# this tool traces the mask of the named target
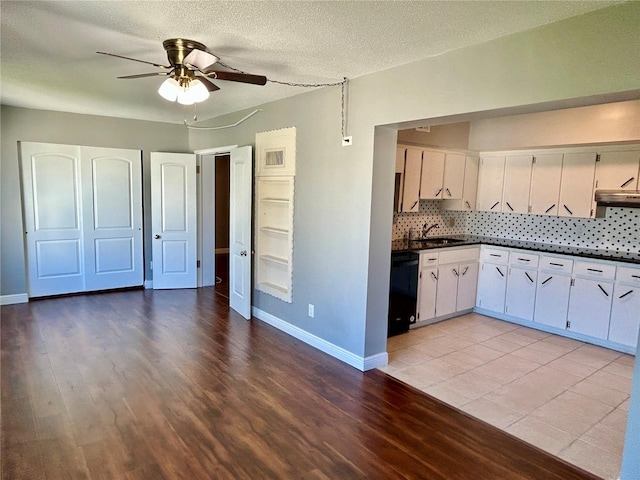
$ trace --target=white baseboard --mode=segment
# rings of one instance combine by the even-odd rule
[[[253,316],[321,351],[361,371],[365,371],[382,366],[386,365],[388,361],[388,353],[384,352],[367,357],[362,357],[354,354],[344,349],[289,323],[257,308],[253,306],[252,311]]]
[[[24,303],[28,303],[29,299],[27,293],[21,293],[23,294],[0,295],[0,305],[6,305]]]
[[[145,280],[144,283],[144,289],[153,289],[153,281],[151,280]]]

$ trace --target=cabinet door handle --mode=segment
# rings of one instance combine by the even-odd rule
[[[469,269],[469,267],[467,266],[462,273],[462,276],[466,275],[466,274]]]
[[[495,267],[498,272],[502,278],[503,276],[504,278],[504,275],[498,267]]]
[[[513,207],[508,203],[510,202],[506,202],[507,207],[512,211],[514,211]]]
[[[416,200],[410,209],[411,210],[413,210],[418,203],[419,201],[418,199],[417,202]]]
[[[573,215],[573,212],[565,205],[567,204],[563,204],[563,205],[565,209],[569,214]]]
[[[469,201],[465,201],[466,206],[470,209],[471,209],[471,205],[470,205]]]
[[[588,271],[599,273],[603,273],[603,271],[599,269],[587,268]]]
[[[529,260],[531,259],[520,258],[518,256],[517,260],[527,262],[531,261]]]
[[[498,254],[490,254],[490,256],[497,257],[503,258],[502,257],[502,255]]]
[[[456,269],[454,267],[452,270],[453,274],[457,277],[459,277],[459,275]]]
[[[631,274],[632,278],[640,279],[640,275],[638,275],[632,274],[632,276]]]
[[[433,279],[437,281],[438,279],[438,278],[433,271],[432,273],[431,271],[431,277],[432,275]]]
[[[449,189],[447,188],[445,189],[448,196],[451,197],[452,195]]]
[[[621,299],[633,293],[633,290],[631,290],[627,292],[620,296],[619,295],[619,299]]]
[[[438,190],[437,191],[434,196],[437,197],[439,196],[442,191],[442,188],[441,188]]]
[[[528,278],[531,283],[533,283],[534,282],[531,276],[526,272],[525,273],[526,277]]]
[[[543,285],[550,281],[550,279],[551,281],[553,277],[551,276],[542,282],[540,283]]]
[[[551,211],[556,205],[557,204],[555,204],[551,205],[547,210],[546,208],[545,213],[547,213]]]
[[[550,265],[562,267],[565,265],[563,264],[550,262]]]
[[[490,209],[491,210],[493,210],[499,203],[500,202],[495,202]]]
[[[626,186],[634,180],[635,180],[635,177],[632,177],[630,178],[622,184],[619,186],[622,188]]]
[[[603,287],[599,284],[598,285],[599,289],[603,292],[604,295],[608,297],[609,295]]]

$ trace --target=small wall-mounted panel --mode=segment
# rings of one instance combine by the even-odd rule
[[[282,176],[295,175],[296,139],[296,126],[282,129],[265,132],[256,134],[256,176]]]

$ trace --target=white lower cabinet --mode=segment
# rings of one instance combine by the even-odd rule
[[[497,313],[503,314],[505,305],[508,265],[508,250],[489,247],[483,247],[481,253],[481,262],[478,277],[478,282],[476,306],[482,309]]]
[[[637,344],[640,327],[640,268],[626,267],[618,267],[617,277],[613,295],[610,326],[608,339],[613,342],[635,348]]]
[[[505,302],[505,314],[531,321],[533,320],[536,294],[537,271],[539,255],[520,251],[511,251],[509,254],[509,269],[507,279],[507,288]]]
[[[613,292],[613,281],[615,277],[616,265],[583,261],[576,261],[574,267],[574,279],[569,304],[567,329],[571,331],[600,339],[607,339],[608,335]]]
[[[457,249],[444,249],[433,252],[425,252],[420,255],[420,268],[418,304],[418,323],[442,320],[459,312],[471,310],[475,304],[475,297],[477,281],[479,247]]]
[[[571,290],[573,262],[572,258],[551,256],[542,256],[540,260],[540,269],[538,276],[534,314],[534,322],[543,324],[560,329],[566,329],[569,300]]]

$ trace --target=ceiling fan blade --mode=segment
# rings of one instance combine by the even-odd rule
[[[208,67],[216,63],[219,59],[218,57],[208,52],[201,50],[197,49],[193,49],[183,60],[183,64],[195,67],[200,71],[204,71]]]
[[[233,81],[258,85],[265,85],[267,81],[266,76],[224,71],[211,71],[209,70],[202,73],[206,74],[209,77],[221,80]]]
[[[97,52],[95,53],[114,57],[129,60],[147,64],[152,65],[159,68],[168,69],[172,69],[173,67],[171,66],[167,66],[158,64],[151,62],[141,60],[128,57],[120,55],[104,52]]]
[[[157,76],[166,76],[170,74],[172,72],[157,72],[153,73],[149,73],[132,75],[122,76],[116,77],[119,79],[132,79],[148,77]]]
[[[218,90],[221,88],[216,85],[204,77],[200,76],[195,77],[203,83],[209,92],[213,92]]]

